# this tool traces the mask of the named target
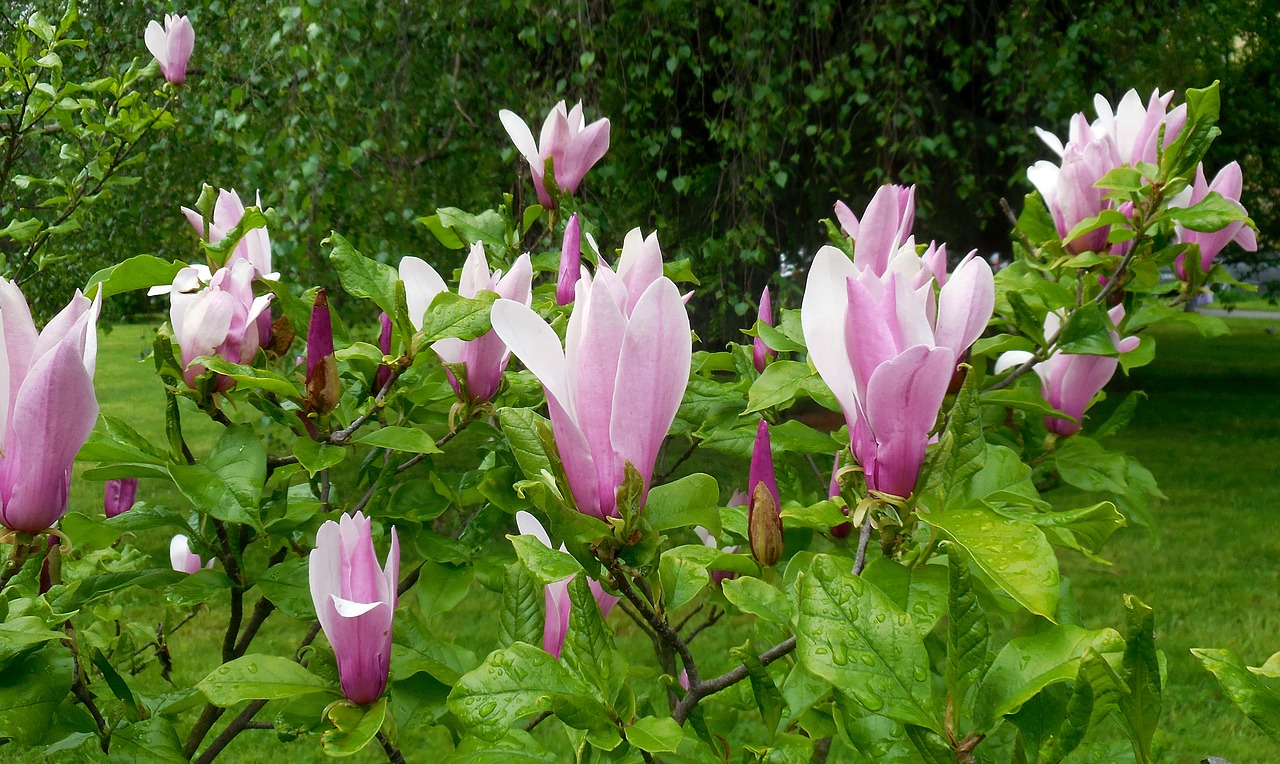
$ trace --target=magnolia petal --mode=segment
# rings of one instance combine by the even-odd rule
[[[521,510],[516,513],[516,522],[521,535],[531,535],[538,539],[544,546],[551,548],[552,546],[550,538],[546,531],[538,520],[531,513]]]
[[[344,618],[354,618],[359,617],[381,606],[386,606],[387,603],[381,601],[367,602],[357,602],[348,600],[331,593],[330,598],[338,615]]]
[[[530,165],[536,168],[536,174],[540,176],[542,172],[541,161],[533,134],[525,121],[514,112],[504,109],[499,111],[499,118],[519,153],[523,156]]]
[[[876,474],[868,474],[868,487],[900,496],[909,496],[913,490],[932,430],[952,375],[954,356],[948,348],[930,348],[918,345],[907,349],[899,356],[877,368],[868,385],[865,409],[867,425],[876,442]]]
[[[984,258],[969,256],[955,271],[946,285],[940,290],[935,338],[936,345],[950,348],[957,359],[980,337],[991,317],[995,302],[994,274]]]
[[[856,386],[845,338],[848,304],[846,282],[857,275],[857,270],[844,253],[832,246],[824,246],[816,254],[809,271],[802,303],[801,316],[802,329],[810,359],[823,380],[835,395],[850,422],[856,417],[855,392]]]
[[[500,299],[495,302],[491,312],[491,322],[494,330],[512,352],[543,385],[549,396],[554,398],[568,410],[572,411],[572,402],[569,398],[565,355],[555,331],[535,312],[528,306],[509,299]]]
[[[447,290],[445,281],[432,266],[422,259],[412,256],[406,256],[400,262],[398,270],[399,278],[405,283],[406,301],[410,320],[416,330],[422,328],[425,313],[436,295]]]

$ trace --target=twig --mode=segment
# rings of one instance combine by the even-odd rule
[[[872,530],[872,526],[870,512],[864,518],[860,533],[853,571],[855,575],[860,575],[867,565],[866,552]]]
[[[532,730],[548,718],[554,714],[550,711],[543,711],[533,718],[524,728],[526,732]]]
[[[254,700],[223,729],[210,745],[194,760],[194,764],[208,764],[213,761],[234,738],[252,722],[252,717],[267,704],[268,700]]]
[[[689,458],[699,445],[698,439],[691,439],[689,447],[668,467],[660,474],[656,476],[658,480],[664,480],[668,477],[681,465]]]
[[[699,684],[700,678],[695,660],[686,643],[667,621],[665,617],[654,610],[649,603],[632,586],[629,573],[615,556],[609,555],[603,562],[612,575],[613,581],[616,587],[651,627],[660,640],[679,654],[692,685]]]
[[[388,760],[391,764],[406,764],[405,760],[401,752],[380,729],[376,734],[377,739],[382,746],[387,756]]]
[[[706,619],[698,626],[685,638],[686,643],[690,643],[703,631],[716,623],[725,614],[724,610],[717,608],[713,608]]]
[[[748,669],[744,663],[719,676],[705,681],[694,681],[690,675],[690,689],[680,701],[671,717],[679,724],[683,725],[689,714],[702,698],[723,690],[742,680],[748,676]],[[760,661],[762,666],[766,666],[790,653],[795,649],[797,641],[794,635],[761,654]]]
[[[245,625],[239,639],[234,646],[235,657],[242,657],[247,651],[249,646],[264,622],[276,608],[275,604],[263,595],[256,603],[248,621]]]
[[[101,750],[107,754],[109,746],[110,727],[97,707],[94,695],[89,691],[84,679],[84,671],[81,665],[74,629],[69,619],[65,624],[66,637],[63,641],[70,650],[73,660],[74,679],[71,690],[74,695],[89,712],[94,720],[97,727]]]

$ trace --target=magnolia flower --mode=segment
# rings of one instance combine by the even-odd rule
[[[1081,144],[1073,141],[1067,145],[1063,154],[1061,167],[1042,160],[1027,170],[1028,178],[1039,192],[1052,216],[1058,235],[1064,238],[1077,224],[1115,206],[1113,202],[1105,198],[1106,191],[1094,185],[1110,171],[1122,165],[1114,139],[1107,134]],[[1064,248],[1073,253],[1106,251],[1109,226],[1103,226],[1066,243]]]
[[[891,259],[909,239],[914,220],[914,186],[882,185],[867,207],[860,221],[842,200],[835,203],[835,213],[843,231],[854,240],[854,262],[860,268],[870,268],[878,275],[883,275]]]
[[[216,561],[212,558],[206,565],[200,557],[191,550],[188,537],[180,533],[172,538],[170,548],[170,559],[173,570],[189,574],[195,573],[204,568],[211,568]]]
[[[1082,112],[1073,116],[1069,129],[1068,144],[1082,145],[1109,136],[1116,146],[1117,168],[1122,164],[1132,166],[1140,162],[1155,163],[1157,159],[1157,143],[1161,126],[1164,126],[1164,147],[1171,145],[1181,132],[1186,120],[1186,105],[1182,104],[1170,111],[1168,106],[1173,96],[1173,90],[1161,95],[1160,90],[1154,90],[1146,106],[1136,90],[1131,89],[1123,96],[1115,110],[1103,95],[1095,95],[1094,102],[1097,119],[1091,124]],[[1066,146],[1056,135],[1037,127],[1036,133],[1060,158],[1065,156]]]
[[[1215,232],[1199,232],[1188,229],[1179,224],[1174,225],[1180,242],[1193,243],[1199,245],[1201,270],[1207,273],[1218,253],[1233,241],[1248,251],[1257,251],[1255,230],[1243,221],[1236,221]],[[1194,184],[1169,203],[1173,207],[1191,207],[1204,199],[1212,192],[1217,192],[1243,213],[1245,209],[1239,202],[1242,190],[1242,176],[1240,166],[1233,161],[1218,172],[1211,184],[1206,182],[1203,165],[1198,166]],[[1175,268],[1178,278],[1186,281],[1185,253],[1177,257]]]
[[[101,306],[100,294],[92,301],[77,291],[71,302],[38,333],[23,294],[13,282],[0,278],[0,394],[0,525],[12,530],[35,534],[52,526],[67,512],[72,462],[92,430],[99,410],[93,383],[97,349],[96,322]]]
[[[392,323],[390,317],[383,311],[379,316],[380,328],[378,346],[384,356],[390,355],[392,348]],[[386,386],[391,374],[391,367],[384,365],[379,365],[375,375],[375,381],[374,390],[375,394]]]
[[[564,579],[545,585],[544,650],[555,657],[560,658],[568,628],[572,605],[568,590],[569,585],[575,576],[571,575]],[[516,513],[517,526],[521,534],[535,536],[546,548],[553,548],[549,535],[538,520],[531,513],[521,510]],[[603,618],[607,617],[620,598],[608,593],[595,579],[588,579],[588,584]],[[567,548],[562,544],[559,551],[567,552]]]
[[[267,310],[273,295],[254,296],[252,285],[257,271],[247,260],[241,260],[212,274],[204,265],[189,266],[179,271],[172,284],[170,322],[180,348],[185,380],[191,387],[205,370],[204,365],[193,363],[196,357],[217,355],[233,363],[251,364],[262,340],[259,317]],[[225,390],[234,383],[224,376],[217,382],[216,389]]]
[[[561,258],[558,271],[556,294],[556,304],[562,306],[567,305],[573,301],[576,283],[580,277],[582,268],[581,231],[577,214],[575,212],[570,218],[566,226],[562,243]]]
[[[107,480],[104,487],[104,511],[107,518],[115,517],[131,509],[135,502],[138,488],[138,478],[133,478]]]
[[[1118,357],[1081,354],[1064,354],[1056,351],[1046,360],[1032,367],[1041,380],[1042,394],[1045,401],[1072,418],[1044,417],[1046,429],[1060,436],[1069,436],[1079,431],[1085,410],[1114,374],[1119,364]],[[1020,365],[1033,357],[1027,351],[1008,351],[1000,356],[994,369],[997,374]],[[1136,348],[1141,343],[1138,337],[1120,338],[1118,332],[1111,330],[1111,340],[1117,352],[1123,354]],[[1057,313],[1048,313],[1044,323],[1046,336],[1056,336],[1063,320]],[[1109,316],[1115,326],[1119,326],[1125,315],[1123,305],[1117,305],[1109,311]]]
[[[987,261],[970,254],[935,295],[932,279],[917,287],[912,278],[890,269],[880,278],[871,267],[861,268],[830,245],[819,250],[810,269],[802,309],[802,326],[813,364],[840,402],[850,429],[853,450],[871,490],[906,498],[913,489],[929,438],[958,359],[982,333],[994,308],[994,278]]]
[[[753,364],[757,371],[762,373],[769,360],[776,355],[768,346],[761,337],[756,336],[753,343]],[[759,304],[757,320],[769,326],[774,326],[772,307],[769,290],[767,286],[763,289]]]
[[[394,610],[396,606],[400,553],[396,529],[392,526],[390,547],[384,567],[379,568],[372,538],[371,520],[357,511],[354,516],[343,514],[338,522],[326,521],[317,532],[316,547],[309,555],[309,579],[312,598],[320,624],[335,653],[343,692],[351,702],[363,705],[374,702],[382,695],[388,679]]]
[[[431,345],[445,364],[461,364],[465,366],[465,391],[453,371],[447,369],[449,381],[459,398],[480,402],[489,400],[496,394],[511,352],[495,332],[491,331],[469,342],[449,337]],[[483,244],[475,242],[463,267],[458,292],[463,297],[473,298],[482,290],[494,291],[501,297],[529,305],[532,299],[532,267],[528,254],[522,254],[505,275],[500,270],[490,273]],[[415,329],[421,329],[425,314],[435,296],[448,289],[444,281],[431,265],[416,257],[406,257],[401,260],[399,274],[405,285],[409,315]]]
[[[271,246],[268,230],[264,227],[257,227],[245,233],[227,260],[225,267],[231,267],[237,260],[246,260],[252,265],[258,277],[268,280],[279,280],[279,273],[272,271]],[[207,241],[212,244],[222,241],[235,227],[245,215],[246,209],[235,190],[220,189],[211,218],[208,222]],[[183,214],[202,239],[206,237],[205,222],[200,213],[187,207],[181,207]],[[260,193],[256,196],[256,206],[262,208]]]
[[[181,84],[185,82],[187,65],[194,46],[194,30],[187,16],[181,16],[166,14],[163,27],[153,19],[148,25],[144,34],[144,40],[148,49],[156,59],[162,74],[170,84]]]
[[[763,566],[770,566],[777,563],[783,553],[783,529],[781,517],[780,497],[775,475],[768,423],[762,418],[759,423],[750,466],[748,489],[748,520],[749,542],[753,557]]]
[[[545,121],[537,144],[529,127],[520,117],[508,110],[500,110],[499,117],[517,149],[528,162],[540,203],[548,209],[556,205],[548,191],[544,180],[547,160],[552,160],[556,187],[568,194],[574,194],[588,170],[603,157],[609,146],[610,121],[605,117],[586,126],[581,102],[568,111],[565,102],[561,101],[552,110]]]
[[[306,369],[305,384],[307,393],[304,407],[309,411],[322,414],[333,410],[338,404],[340,392],[334,345],[331,317],[325,289],[319,289],[316,295],[308,328],[306,351]]]
[[[505,298],[495,303],[492,314],[493,329],[542,384],[546,394],[552,426],[571,492],[579,511],[600,518],[617,517],[616,496],[628,462],[638,471],[644,482],[641,505],[647,495],[658,451],[675,417],[688,381],[692,351],[689,318],[676,285],[661,273],[660,253],[655,276],[647,252],[657,252],[657,241],[636,243],[638,232],[628,236],[617,274],[602,262],[594,277],[580,279],[563,348],[553,328],[528,306]]]

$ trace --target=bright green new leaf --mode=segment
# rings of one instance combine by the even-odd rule
[[[218,706],[227,707],[243,701],[256,699],[273,700],[315,693],[341,694],[322,679],[292,660],[276,656],[254,654],[233,660],[215,669],[196,685],[209,701]]]

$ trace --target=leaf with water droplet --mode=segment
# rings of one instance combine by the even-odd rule
[[[217,668],[196,685],[211,703],[224,707],[252,699],[274,700],[308,694],[327,692],[339,694],[338,690],[294,661],[282,657],[263,655],[247,655],[229,662]]]

